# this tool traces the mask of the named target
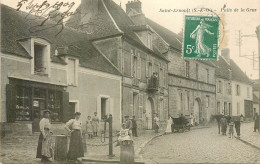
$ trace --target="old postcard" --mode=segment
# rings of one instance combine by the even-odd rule
[[[259,101],[260,78],[260,0],[213,0],[209,1],[201,0],[66,0],[1,0],[1,37],[0,68],[1,75],[0,86],[0,163],[93,163],[144,163],[148,164],[159,163],[165,164],[180,163],[260,163]]]

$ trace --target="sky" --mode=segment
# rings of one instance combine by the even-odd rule
[[[258,67],[258,44],[255,31],[257,26],[260,24],[260,0],[192,0],[140,0],[142,3],[142,10],[146,17],[151,19],[161,25],[178,34],[182,29],[184,24],[183,20],[185,14],[200,14],[198,13],[172,12],[158,12],[162,9],[184,9],[203,8],[207,8],[212,9],[215,13],[221,17],[222,22],[224,22],[224,27],[225,31],[224,40],[219,47],[225,48],[229,48],[231,57],[248,76],[252,79],[257,79],[259,74],[257,69]],[[75,10],[79,4],[80,4],[81,0],[66,0],[62,1],[58,0],[48,0],[49,4],[54,4],[59,1],[60,2],[75,2],[75,6],[71,10]],[[17,5],[20,0],[0,0],[4,4],[17,9]],[[114,0],[117,4],[121,4],[121,8],[125,9],[125,4],[128,3],[128,0]],[[238,43],[239,29],[242,37],[241,52],[239,56],[239,49]],[[34,2],[42,3],[45,0],[34,0]],[[253,52],[255,55],[255,61],[253,65]],[[20,10],[26,11],[24,5]],[[243,55],[248,55],[249,59],[240,56],[245,56]],[[226,11],[220,10],[225,6]],[[237,12],[233,11],[237,8],[238,10]],[[241,9],[245,9],[242,13]],[[29,3],[32,0],[28,0]]]

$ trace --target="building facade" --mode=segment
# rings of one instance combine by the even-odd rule
[[[168,115],[168,99],[167,68],[168,61],[165,56],[155,49],[152,43],[151,33],[153,33],[141,20],[138,24],[129,17],[128,11],[132,5],[137,3],[141,5],[139,1],[129,2],[126,7],[126,12],[118,5],[112,1],[100,0],[94,1],[86,0],[82,0],[78,10],[82,13],[88,13],[83,15],[79,14],[75,15],[68,21],[67,26],[82,30],[91,31],[90,38],[97,49],[104,54],[109,61],[122,73],[122,105],[121,107],[122,117],[129,115],[130,117],[135,116],[137,120],[138,130],[149,129],[153,129],[153,122],[154,114],[158,114],[162,122],[166,122]]]
[[[1,5],[1,98],[1,124],[8,125],[8,131],[16,133],[20,131],[26,134],[39,131],[38,123],[42,115],[43,111],[47,109],[51,111],[51,120],[54,124],[54,132],[60,133],[64,133],[64,123],[73,117],[76,111],[83,113],[81,117],[83,124],[84,124],[88,115],[93,116],[96,111],[100,119],[107,114],[113,114],[115,124],[115,128],[120,129],[121,115],[121,99],[122,93],[121,84],[122,80],[120,72],[115,68],[105,56],[95,48],[93,44],[89,41],[86,33],[75,30],[65,27],[58,36],[60,30],[57,26],[45,29],[43,28],[55,24],[54,20],[48,20],[40,30],[31,31],[30,29],[42,23],[45,18],[33,19],[25,19],[28,18],[35,18],[35,16]]]
[[[217,66],[216,71],[216,105],[217,113],[215,114],[232,115],[232,82],[231,80],[232,76],[232,72],[230,64],[229,51],[229,49],[223,49],[221,52],[221,56],[219,56],[219,60],[216,63]]]

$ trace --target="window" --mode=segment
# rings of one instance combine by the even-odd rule
[[[230,95],[231,95],[231,83],[227,83],[227,94]]]
[[[206,79],[207,77],[206,82],[209,83],[209,69],[206,69],[206,75],[207,73],[206,77]]]
[[[210,105],[210,97],[208,96],[206,96],[206,107],[208,108]]]
[[[138,100],[139,98],[138,93],[133,93],[133,104],[132,115],[136,115],[137,113],[137,119],[138,117],[138,113],[139,105]]]
[[[250,98],[250,90],[248,86],[247,89],[247,98]]]
[[[163,68],[160,68],[159,77],[159,83],[161,87],[164,85],[164,77]]]
[[[137,78],[138,72],[137,73],[138,69],[138,60],[137,56],[134,56],[133,65],[133,77]]]
[[[237,115],[240,115],[240,103],[238,101],[237,106]]]
[[[68,61],[68,85],[71,85],[75,86],[76,84],[76,60],[74,59],[69,58]]]
[[[48,61],[49,55],[47,53],[47,46],[42,44],[36,43],[35,41],[34,46],[34,73],[36,74],[43,75],[47,75],[48,73],[48,68],[47,70],[49,63],[48,64],[49,59]]]
[[[189,61],[185,61],[185,76],[188,77],[189,77]]]
[[[148,33],[147,40],[147,47],[151,49],[152,47],[152,38],[151,33]]]
[[[142,82],[146,82],[146,75],[144,74],[146,74],[145,70],[146,72],[146,63],[145,59],[141,59],[141,80]]]
[[[106,116],[107,112],[107,98],[101,98],[101,117],[103,120]]]
[[[198,70],[199,72],[198,64],[196,62],[196,78],[198,81]]]
[[[148,68],[148,77],[151,77],[153,73],[152,67],[152,63],[150,62],[149,61]]]
[[[222,93],[222,81],[218,81],[218,93]]]
[[[217,102],[217,114],[220,114],[220,102]]]
[[[238,85],[236,85],[236,95],[239,96],[240,96],[240,86]]]
[[[187,92],[187,106],[186,110],[189,110],[189,92]]]

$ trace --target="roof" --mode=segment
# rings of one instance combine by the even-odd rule
[[[79,19],[81,19],[80,14],[82,12],[79,12],[70,18],[66,24],[68,26],[78,29],[85,30],[91,27],[92,26],[93,31],[89,34],[89,38],[93,40],[98,39],[114,36],[118,35],[122,35],[124,39],[125,39],[131,43],[141,47],[143,50],[166,61],[168,61],[166,57],[164,55],[157,51],[152,50],[146,47],[135,32],[137,30],[134,23],[121,7],[113,1],[111,0],[99,0],[98,9],[98,13],[93,17],[90,20],[84,27],[83,29]],[[77,10],[80,10],[81,6],[82,5],[80,5]]]
[[[231,58],[230,60],[230,64],[232,72],[232,80],[233,80],[244,83],[251,84],[252,84],[252,82],[248,77],[240,68]]]
[[[113,74],[120,75],[120,72],[100,53],[97,50],[88,39],[87,34],[65,26],[59,25],[54,21],[48,20],[40,27],[45,18],[35,16],[21,11],[17,11],[14,9],[5,5],[1,4],[1,35],[2,33],[1,42],[1,51],[7,53],[27,58],[31,58],[30,54],[26,50],[19,41],[24,40],[31,37],[42,38],[50,42],[51,46],[51,56],[52,62],[56,62],[62,64],[66,64],[64,60],[60,57],[54,55],[57,48],[64,47],[76,47],[77,51],[69,51],[69,54],[79,58],[79,61],[82,66],[93,69]],[[84,41],[84,46],[80,43]]]
[[[231,79],[230,74],[231,69],[230,64],[228,64],[226,60],[225,60],[223,56],[219,56],[219,60],[217,61],[216,62],[217,67],[216,69],[216,73],[215,71],[216,77],[217,77],[229,80]]]

